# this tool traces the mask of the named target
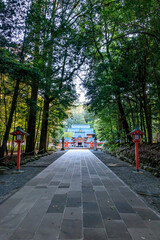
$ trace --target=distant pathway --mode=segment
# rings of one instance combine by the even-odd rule
[[[0,206],[0,240],[69,240],[130,240],[160,240],[160,219],[157,214],[147,207],[144,202],[121,181],[116,175],[88,150],[70,150],[32,179],[22,188]]]

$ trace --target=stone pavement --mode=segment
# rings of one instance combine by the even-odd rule
[[[81,240],[160,240],[160,218],[157,214],[147,207],[143,201],[132,191],[108,168],[96,157],[88,150],[70,150],[31,180],[22,188],[2,204],[0,206],[0,240]]]

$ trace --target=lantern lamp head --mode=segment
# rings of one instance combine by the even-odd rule
[[[138,127],[136,128],[128,134],[132,135],[133,139],[133,142],[141,142],[141,136],[146,134],[143,133],[145,132],[142,132]]]
[[[14,131],[11,133],[10,134],[16,137],[16,141],[19,142],[23,142],[23,138],[24,136],[28,136],[29,134],[23,130],[24,129],[18,126],[15,131]]]
[[[19,134],[17,135],[16,136],[16,140],[19,141],[23,141],[23,135]]]

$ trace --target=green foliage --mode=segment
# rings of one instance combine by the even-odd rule
[[[8,50],[3,48],[1,49],[0,50],[0,64],[1,74],[8,74],[13,78],[19,78],[23,81],[27,81],[35,79],[40,79],[41,77],[41,75],[39,69],[34,67],[30,64],[27,64],[21,63],[17,60],[15,55]]]
[[[70,112],[70,119],[69,117],[65,123],[65,127],[66,129],[70,128],[72,124],[86,124],[85,117],[84,118],[85,113],[84,109],[82,105],[78,105],[73,107],[72,108]]]
[[[158,56],[159,52],[159,33],[160,25],[158,21],[159,17],[157,10],[157,1],[147,1],[124,1],[114,2],[104,1],[94,2],[87,1],[91,8],[87,13],[87,22],[89,34],[93,42],[89,50],[88,56],[89,66],[90,66],[84,81],[84,86],[87,90],[87,96],[89,100],[87,104],[90,111],[94,112],[96,116],[95,128],[98,136],[109,144],[118,143],[119,144],[130,140],[127,135],[131,129],[138,125],[146,134],[146,141],[152,142],[152,130],[156,131],[152,126],[152,119],[159,119],[160,113],[160,99],[159,76],[160,68]],[[153,22],[156,22],[156,30]]]
[[[40,142],[44,149],[47,141],[51,135],[55,140],[61,132],[62,121],[68,117],[67,112],[72,105],[76,98],[75,85],[73,80],[77,72],[84,62],[85,58],[81,51],[83,44],[79,22],[81,8],[78,1],[70,2],[60,2],[40,0],[36,0],[31,2],[27,1],[12,0],[10,1],[0,1],[1,6],[3,9],[0,13],[2,17],[0,21],[2,28],[1,49],[0,55],[1,73],[5,83],[1,90],[2,96],[0,108],[3,111],[1,119],[2,123],[1,139],[4,143],[2,148],[4,149],[12,123],[12,129],[19,123],[25,127],[30,133],[29,140],[27,149],[32,148]],[[8,80],[11,84],[13,88],[9,88]],[[12,100],[14,97],[14,106],[12,106]],[[10,101],[8,107],[6,104],[8,100]],[[2,139],[3,134],[6,136]],[[17,93],[14,96],[13,92]],[[1,103],[4,102],[5,106]]]
[[[64,134],[64,130],[63,127],[57,127],[57,128],[53,130],[52,128],[50,132],[51,134],[51,138],[53,139],[53,143],[56,147],[58,145],[60,138],[61,140]]]
[[[117,150],[119,146],[119,144],[114,142],[115,143],[111,142],[113,143],[105,142],[103,145],[103,150],[106,151],[112,152]]]
[[[64,138],[72,138],[73,137],[73,133],[71,132],[64,132],[64,136],[63,134]]]

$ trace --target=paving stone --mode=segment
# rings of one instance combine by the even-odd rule
[[[146,228],[130,228],[132,229],[128,229],[129,232],[132,237],[133,240],[159,240],[160,238],[157,239],[157,238],[152,231]]]
[[[52,203],[56,204],[57,203],[65,203],[67,198],[67,194],[55,194],[52,200]]]
[[[160,240],[160,221],[154,220],[150,221],[144,221],[145,225],[150,229],[151,229],[154,234],[157,238],[158,239],[159,238]]]
[[[33,238],[38,227],[44,214],[45,213],[47,208],[49,204],[49,202],[48,200],[44,200],[40,199],[33,207],[29,213],[26,216],[18,227],[14,233],[9,239],[10,240],[32,239]]]
[[[63,178],[63,175],[59,175],[57,174],[54,178],[58,181],[56,182],[60,181],[60,183]]]
[[[46,185],[40,184],[42,185],[37,185],[36,188],[47,188],[47,185]]]
[[[55,193],[56,194],[67,194],[69,190],[68,188],[58,188]]]
[[[125,223],[128,228],[146,228],[146,226],[144,222],[140,216],[136,214],[132,213],[134,214],[130,213],[123,213],[119,215],[121,216],[121,217]]]
[[[100,207],[100,209],[102,216],[104,220],[120,220],[121,218],[119,213],[115,207],[115,206],[108,207],[102,206],[104,207]]]
[[[117,178],[112,179],[112,182],[115,186],[116,187],[118,188],[126,186],[125,185],[125,184],[121,179],[117,177]]]
[[[15,230],[13,229],[8,229],[10,228],[6,229],[0,227],[0,239],[3,240],[8,240],[11,235],[12,235]]]
[[[90,176],[91,175],[95,175],[96,173],[97,172],[93,169],[89,169]]]
[[[69,188],[70,186],[70,184],[65,183],[61,183],[58,188]]]
[[[70,186],[70,190],[73,191],[81,191],[81,186],[75,183],[72,184],[71,182]]]
[[[87,240],[106,240],[108,239],[106,233],[105,229],[103,228],[94,228],[96,229],[92,228],[84,228],[84,238],[82,239]]]
[[[105,187],[103,186],[93,186],[93,190],[96,191],[105,191]]]
[[[114,238],[108,238],[108,240],[122,240],[121,236],[120,238],[118,237]],[[127,239],[122,239],[125,240]],[[132,238],[132,240],[133,240],[133,239]]]
[[[110,239],[115,238],[115,239],[118,238],[124,240],[122,239],[127,240],[132,240],[131,236],[128,231],[126,226],[122,220],[110,220],[106,221],[103,222],[105,222],[105,226],[107,233],[108,238]]]
[[[25,186],[22,188],[13,195],[12,198],[13,199],[17,198],[20,199],[20,198],[23,199],[27,197],[27,195],[29,195],[32,190],[33,190],[34,186]]]
[[[146,239],[159,240],[160,232],[160,220],[157,214],[147,207],[143,201],[132,191],[110,170],[88,150],[72,150],[69,151],[45,169],[9,199],[0,206],[0,240],[66,240],[141,240]]]
[[[82,203],[81,202],[81,198],[68,198],[67,201],[66,207],[81,207]]]
[[[98,179],[100,178],[92,178],[92,182],[93,186],[101,186],[102,184],[102,182]]]
[[[144,207],[145,203],[130,189],[126,186],[127,187],[124,187],[120,188],[122,194],[128,202],[132,207]]]
[[[114,189],[116,188],[111,188],[113,189],[107,190],[110,196],[115,203],[117,201],[122,202],[127,202],[127,201],[120,192],[121,191]]]
[[[92,187],[93,187],[92,183],[90,182],[84,182],[83,180],[82,185],[82,187],[89,187],[87,188]]]
[[[63,213],[65,208],[65,207],[64,203],[58,203],[56,204],[50,204],[49,209],[48,207],[47,213]]]
[[[43,218],[41,223],[34,237],[34,240],[57,240],[57,239],[59,235],[62,219],[62,214],[60,213],[55,213],[51,214],[46,214]]]
[[[44,178],[35,178],[26,183],[26,186],[35,186],[44,180]]]
[[[64,211],[64,209],[66,204],[67,194],[55,194],[48,208],[47,213],[63,213]]]
[[[109,200],[110,202],[111,199],[109,195],[106,191],[98,191],[97,193],[96,191],[96,196],[98,200],[103,200],[108,201]]]
[[[2,230],[7,229],[16,229],[20,223],[24,218],[26,215],[25,213],[21,214],[23,213],[19,214],[21,213],[17,214],[10,214],[4,217],[0,222],[0,228],[4,229]]]
[[[82,238],[82,221],[78,220],[64,219],[61,226],[61,229],[59,237],[61,239],[75,239]]]
[[[64,215],[64,219],[77,219],[82,220],[82,208],[80,207],[66,207],[65,210]]]
[[[48,186],[46,190],[45,188],[44,198],[45,198],[49,200],[53,199],[53,197],[56,191],[57,187],[53,186]]]
[[[82,186],[82,193],[94,192],[93,191],[93,186],[92,185],[90,186]]]
[[[151,209],[147,208],[135,208],[135,211],[140,215],[143,220],[160,220],[160,217],[159,219],[158,215],[155,214]]]
[[[96,200],[94,192],[85,192],[84,194],[83,192],[82,199],[83,197],[83,202],[96,202]]]
[[[135,213],[135,210],[127,203],[128,202],[124,200],[123,202],[121,201],[115,201],[114,203],[116,207],[120,213]]]
[[[34,205],[36,201],[30,202],[25,202],[21,201],[19,204],[14,207],[10,213],[12,215],[21,214],[26,213],[30,212],[29,211]]]
[[[107,173],[107,176],[109,179],[113,179],[118,177],[111,171],[110,171]],[[103,164],[102,167],[104,168]]]
[[[18,205],[21,200],[21,198],[11,198],[13,197],[10,198],[2,204],[0,206],[0,220],[4,218],[16,205]]]
[[[81,191],[69,191],[67,195],[68,198],[81,198]]]
[[[53,177],[53,175],[54,174],[50,173],[43,179],[43,184],[49,185],[49,184],[51,181]]]
[[[83,202],[83,212],[86,213],[90,213],[99,212],[98,204],[95,202]]]
[[[107,207],[116,208],[114,203],[110,198],[106,199],[105,198],[103,199],[98,199],[98,203],[100,207]]]
[[[102,228],[104,227],[101,216],[99,213],[84,213],[83,216],[83,226],[87,228]]]
[[[41,196],[45,194],[46,190],[47,189],[41,188],[43,189],[39,188],[34,188],[31,192],[23,201],[27,203],[36,202],[39,198],[40,200]]]

